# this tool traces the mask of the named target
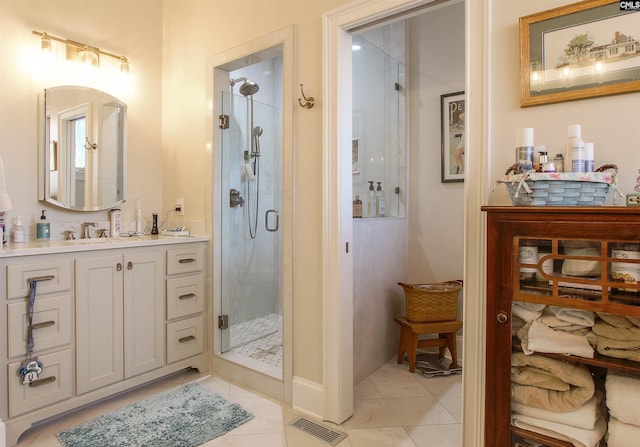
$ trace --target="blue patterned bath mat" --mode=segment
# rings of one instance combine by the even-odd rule
[[[63,447],[122,447],[126,446],[145,447],[196,447],[222,435],[252,419],[253,415],[245,410],[238,404],[231,402],[196,382],[194,382],[168,392],[151,397],[106,414],[86,423],[85,423],[56,434]]]

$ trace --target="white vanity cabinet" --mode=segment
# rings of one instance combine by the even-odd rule
[[[3,307],[3,313],[6,308],[6,344],[1,347],[6,361],[8,399],[2,399],[8,406],[1,414],[11,417],[19,416],[57,402],[70,398],[73,393],[73,384],[72,343],[73,339],[72,261],[59,256],[53,256],[41,261],[6,266],[6,303]],[[31,278],[41,278],[36,284],[37,298],[34,304],[32,320],[34,345],[32,354],[27,357],[28,318],[29,284]],[[42,370],[37,381],[23,386],[19,371],[26,357],[35,358],[42,363]]]
[[[163,261],[164,251],[155,250],[123,254],[100,255],[75,260],[76,320],[77,393],[81,394],[157,368],[164,364],[164,266]]]
[[[207,334],[204,253],[206,238],[149,239],[81,245],[63,244],[56,250],[53,242],[42,250],[34,243],[34,248],[5,249],[0,255],[0,283],[7,287],[0,287],[0,331],[7,340],[0,345],[0,420],[5,426],[6,446],[15,446],[20,435],[34,423],[45,420],[189,367],[205,371],[209,368],[205,339]],[[34,349],[31,355],[44,365],[37,381],[24,385],[18,371],[27,357],[29,279],[34,277],[46,278],[37,283],[33,319]]]
[[[167,318],[167,362],[171,363],[202,353],[204,349],[204,318],[203,314],[205,301],[203,272],[204,266],[204,246],[190,246],[167,250],[167,291],[166,296]]]

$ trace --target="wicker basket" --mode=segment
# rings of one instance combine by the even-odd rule
[[[426,284],[406,284],[401,282],[397,283],[404,288],[406,307],[406,317],[408,321],[420,323],[438,321],[447,321],[456,320],[457,316],[457,309],[458,293],[463,285],[460,281],[449,281],[440,283]]]
[[[615,183],[617,170],[601,172],[577,173],[564,172],[560,173],[542,173],[534,172],[515,174],[506,174],[499,183],[504,183],[511,197],[513,205],[518,206],[602,206],[611,187]]]

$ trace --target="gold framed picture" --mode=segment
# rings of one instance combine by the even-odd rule
[[[640,13],[627,9],[620,0],[585,0],[580,2],[540,12],[519,18],[521,94],[521,107],[540,105],[610,95],[640,91],[640,42],[635,38],[640,38]]]

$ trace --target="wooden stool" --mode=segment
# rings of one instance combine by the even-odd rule
[[[401,329],[399,341],[397,362],[402,365],[403,359],[403,355],[406,351],[409,362],[409,372],[413,373],[415,368],[417,349],[427,347],[439,347],[439,354],[441,358],[444,357],[445,348],[449,349],[452,358],[452,362],[449,368],[457,368],[456,335],[456,331],[462,327],[462,322],[459,320],[419,323],[410,322],[404,317],[394,317],[394,321],[400,325]],[[438,333],[438,339],[418,340],[418,335]]]

